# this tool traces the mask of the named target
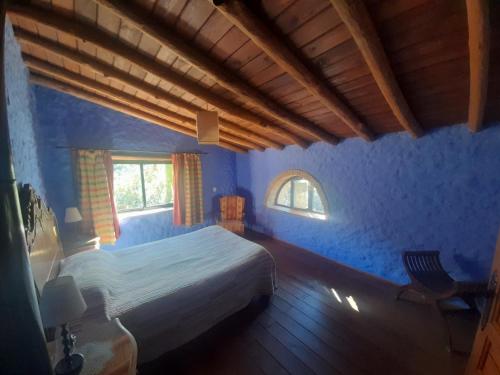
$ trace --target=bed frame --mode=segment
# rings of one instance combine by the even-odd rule
[[[36,193],[31,185],[25,184],[19,190],[19,196],[22,215],[31,268],[38,295],[40,295],[46,282],[51,279],[57,276],[59,269],[59,261],[64,257],[59,234],[56,217],[53,212]]]

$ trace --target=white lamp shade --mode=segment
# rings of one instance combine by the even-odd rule
[[[78,222],[82,220],[82,217],[77,207],[67,207],[65,211],[65,220],[64,218],[65,223],[69,223]]]
[[[47,282],[44,286],[40,302],[40,310],[44,327],[50,328],[64,324],[81,317],[87,308],[85,301],[72,276],[62,276]]]

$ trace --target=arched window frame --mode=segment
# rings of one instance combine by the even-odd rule
[[[289,170],[277,176],[271,183],[266,194],[266,199],[265,203],[267,207],[281,211],[301,216],[322,220],[327,220],[329,212],[328,202],[320,184],[313,176],[306,172],[301,170]],[[308,209],[302,209],[294,207],[289,207],[277,204],[278,196],[285,184],[293,179],[304,179],[308,180],[313,189],[315,187],[324,208],[324,214],[318,213]],[[293,196],[291,198],[293,201]]]

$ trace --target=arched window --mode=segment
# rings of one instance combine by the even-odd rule
[[[290,170],[280,175],[272,182],[267,194],[266,203],[268,207],[299,215],[314,218],[326,220],[327,215],[327,205],[325,196],[320,185],[315,178],[303,171],[297,170]]]

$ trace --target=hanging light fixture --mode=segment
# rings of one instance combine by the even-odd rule
[[[197,112],[197,119],[196,123],[197,127],[197,139],[199,144],[210,144],[219,145],[219,127],[218,112],[214,111],[205,110],[201,110]]]

